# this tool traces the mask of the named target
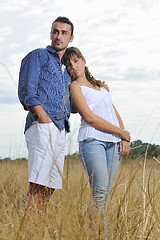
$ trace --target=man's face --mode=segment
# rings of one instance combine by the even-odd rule
[[[51,46],[58,52],[62,51],[66,49],[70,41],[71,43],[73,39],[73,36],[71,36],[71,26],[68,24],[59,22],[55,22],[53,25],[50,37],[51,37]]]

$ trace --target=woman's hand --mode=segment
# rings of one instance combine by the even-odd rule
[[[120,145],[120,148],[121,156],[124,156],[129,154],[130,148],[129,142],[125,141],[122,141]],[[122,151],[122,152],[121,153],[121,151]]]
[[[127,130],[123,129],[122,128],[119,135],[123,142],[123,140],[124,140],[128,142],[130,142],[130,134]]]

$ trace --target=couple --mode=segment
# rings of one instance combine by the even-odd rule
[[[119,165],[120,159],[120,155],[123,156],[129,153],[129,147],[130,135],[128,131],[124,130],[124,126],[120,116],[115,108],[112,104],[111,96],[101,81],[96,80],[90,73],[87,67],[85,66],[86,62],[80,51],[76,48],[72,47],[67,49],[68,44],[73,41],[73,24],[67,17],[58,17],[52,24],[50,36],[51,40],[51,46],[34,50],[26,55],[22,61],[20,71],[18,92],[19,98],[25,110],[29,111],[26,119],[25,130],[25,137],[28,150],[29,188],[28,195],[32,196],[38,204],[44,201],[53,193],[55,189],[62,189],[62,179],[65,151],[64,153],[65,141],[65,135],[69,130],[70,103],[70,99],[69,95],[71,95],[71,102],[82,117],[81,126],[79,132],[79,146],[81,159],[84,166],[87,171],[95,200],[97,206],[101,205],[105,206],[108,193]]]

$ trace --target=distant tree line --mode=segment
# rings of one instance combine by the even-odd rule
[[[151,158],[155,157],[156,158],[160,157],[160,145],[157,145],[149,143],[144,143],[140,140],[137,140],[132,142],[131,141],[130,146],[131,150],[128,157],[127,155],[127,157],[135,159],[145,155],[145,153],[148,158],[150,157]],[[71,155],[70,154],[65,157],[66,160],[80,160],[80,158],[78,152],[76,152]],[[12,161],[9,157],[8,158],[0,159],[1,161],[2,159],[4,163],[5,162]],[[28,159],[24,158],[17,158],[16,161],[25,161]]]
[[[15,161],[13,162],[18,161],[16,162],[20,161],[19,162],[23,161],[27,161],[27,159],[26,158],[22,158],[12,159],[9,157],[5,157],[7,158],[2,158],[4,159],[0,158],[0,162],[3,162],[1,161],[6,162],[12,162]]]
[[[131,141],[130,146],[131,150],[129,156],[130,157],[135,158],[133,159],[140,157],[140,156],[144,156],[146,154],[147,157],[151,157],[151,158],[153,157],[158,158],[160,155],[160,145],[157,145],[148,143],[144,143],[140,140],[137,140],[132,142]]]

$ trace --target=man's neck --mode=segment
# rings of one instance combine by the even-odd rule
[[[66,49],[65,49],[61,51],[59,51],[57,52],[60,58],[60,62],[61,61]]]

